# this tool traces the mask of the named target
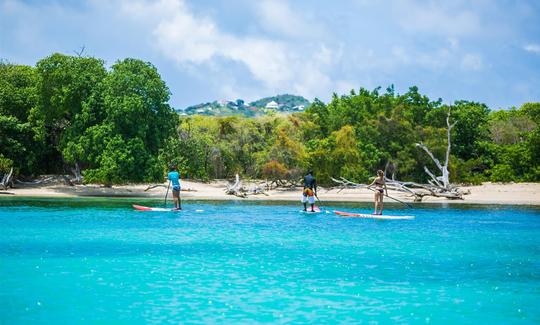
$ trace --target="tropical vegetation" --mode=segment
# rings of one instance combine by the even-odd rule
[[[365,182],[378,169],[392,166],[392,172],[398,180],[428,181],[424,166],[434,169],[433,162],[416,144],[423,143],[438,157],[443,157],[447,149],[446,120],[448,111],[453,124],[450,169],[451,181],[459,183],[479,183],[483,181],[540,181],[540,103],[526,103],[517,108],[494,110],[481,103],[470,101],[457,101],[450,104],[428,98],[413,86],[404,94],[397,94],[393,88],[368,90],[362,88],[343,95],[334,94],[328,103],[316,100],[303,111],[286,114],[272,112],[256,117],[247,117],[241,114],[229,116],[178,115],[169,104],[170,91],[152,64],[135,59],[117,61],[110,69],[105,68],[104,61],[96,58],[54,54],[29,67],[0,61],[0,174],[13,168],[19,176],[33,176],[45,173],[67,173],[76,167],[81,170],[85,182],[112,184],[161,181],[169,164],[177,163],[184,177],[206,180],[231,177],[238,173],[243,177],[289,180],[296,180],[308,169],[313,169],[320,182],[329,184],[331,177],[341,176],[359,182]]]

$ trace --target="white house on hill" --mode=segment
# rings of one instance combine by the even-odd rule
[[[279,105],[274,101],[270,101],[270,102],[266,104],[265,108],[268,109],[278,109]]]

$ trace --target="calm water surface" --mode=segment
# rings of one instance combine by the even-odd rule
[[[388,208],[388,214],[415,215],[415,220],[379,221],[341,218],[329,213],[313,214],[299,213],[299,206],[284,203],[204,202],[185,203],[183,212],[136,212],[129,205],[141,200],[55,200],[33,199],[22,200],[1,198],[0,206],[0,324],[117,323],[232,323],[274,322],[359,323],[486,323],[509,324],[540,323],[540,212],[539,208],[504,206],[420,206],[408,211],[397,205]],[[359,212],[371,212],[367,205],[342,205],[325,208]],[[159,201],[142,201],[147,205],[160,205]]]

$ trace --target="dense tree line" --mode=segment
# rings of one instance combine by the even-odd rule
[[[305,112],[288,115],[273,114],[256,118],[197,116],[179,117],[168,104],[169,90],[152,64],[133,59],[120,60],[107,70],[103,61],[95,58],[54,54],[36,63],[35,67],[0,63],[0,174],[13,166],[18,175],[35,175],[43,173],[62,173],[76,166],[81,168],[85,181],[109,184],[162,180],[167,164],[177,163],[184,176],[199,179],[226,178],[238,173],[245,177],[287,180],[297,180],[308,168],[314,170],[321,183],[330,183],[330,177],[341,176],[363,183],[378,169],[391,166],[396,177],[402,180],[427,181],[424,165],[433,168],[431,160],[414,144],[422,142],[437,156],[442,158],[446,150],[446,118],[449,110],[456,125],[452,130],[451,178],[453,182],[474,183],[485,181],[540,181],[540,103],[527,103],[516,109],[491,111],[485,104],[460,100],[450,105],[430,99],[413,86],[404,94],[396,94],[392,86],[385,91],[361,89],[342,96],[335,95],[328,104],[315,100]]]
[[[370,91],[364,89],[339,97],[335,95],[328,105],[317,100],[304,112],[286,116],[276,115],[253,119],[238,117],[182,117],[177,134],[167,151],[171,160],[174,156],[189,176],[203,179],[229,177],[236,173],[255,178],[296,179],[308,168],[314,169],[322,183],[330,183],[330,177],[342,176],[355,181],[366,182],[375,172],[391,163],[397,179],[426,182],[425,164],[432,170],[436,169],[426,153],[417,147],[415,143],[424,143],[441,160],[447,148],[446,131],[446,118],[449,110],[456,125],[452,130],[451,181],[476,184],[485,181],[539,181],[540,103],[528,103],[517,109],[492,111],[484,104],[462,101],[449,105],[442,104],[441,100],[433,101],[419,93],[417,87],[412,87],[406,94],[396,95],[391,87],[381,94],[378,89]]]
[[[87,182],[97,182],[106,184],[162,180],[163,167],[158,160],[158,153],[177,126],[177,116],[168,104],[170,93],[154,66],[139,60],[127,59],[115,63],[108,72],[102,60],[88,57],[78,57],[55,54],[41,60],[33,67],[0,63],[0,168],[4,171],[13,166],[19,175],[35,175],[43,173],[62,173],[74,166],[79,166]]]

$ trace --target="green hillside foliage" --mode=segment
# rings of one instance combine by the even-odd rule
[[[273,101],[281,106],[281,110],[286,111],[293,111],[294,107],[302,105],[305,107],[308,107],[310,103],[308,100],[301,96],[286,94],[274,96],[264,98],[254,101],[249,104],[251,106],[260,107],[260,108],[264,107],[269,103]]]
[[[342,176],[357,182],[367,182],[377,170],[391,163],[396,179],[427,182],[424,165],[436,172],[433,162],[415,143],[423,143],[442,161],[447,148],[446,119],[449,110],[451,123],[456,123],[451,133],[452,149],[449,168],[452,182],[475,184],[484,181],[511,182],[540,181],[540,103],[525,103],[521,107],[494,111],[481,103],[466,101],[443,104],[442,100],[432,100],[413,87],[403,94],[396,94],[392,86],[385,91],[361,89],[340,96],[335,93],[329,103],[316,100],[303,111],[279,114],[247,110],[253,105],[266,105],[269,101],[296,106],[305,103],[303,97],[288,95],[270,97],[247,105],[241,100],[220,104],[216,102],[204,104],[231,111],[223,116],[176,114],[169,105],[169,90],[153,64],[134,59],[125,59],[106,69],[101,59],[54,54],[41,60],[33,67],[0,62],[0,174],[14,168],[18,176],[31,176],[44,173],[66,173],[76,165],[80,166],[85,181],[106,184],[162,181],[169,163],[178,164],[183,177],[206,180],[233,177],[237,172],[243,177],[276,180],[298,180],[307,169],[312,169],[321,184],[331,184],[331,177]]]
[[[218,102],[216,101],[198,104],[188,107],[184,110],[178,112],[184,115],[228,116],[232,116],[239,115],[248,117],[252,117],[280,113],[290,113],[302,111],[310,105],[310,103],[305,97],[285,94],[271,97],[267,97],[247,104],[244,100],[240,99],[233,101]],[[266,105],[273,101],[278,104],[277,108],[266,109]]]

